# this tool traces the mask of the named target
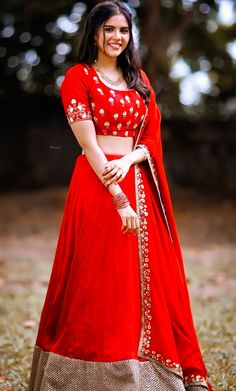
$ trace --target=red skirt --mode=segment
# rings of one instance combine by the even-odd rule
[[[206,371],[199,348],[193,324],[186,281],[179,268],[174,249],[148,167],[145,163],[132,166],[121,184],[122,189],[129,198],[131,206],[139,215],[141,226],[138,234],[128,235],[121,232],[121,219],[112,202],[112,197],[92,169],[85,155],[81,155],[77,159],[66,200],[63,217],[52,272],[42,313],[34,352],[29,390],[75,390],[114,391],[118,386],[120,391],[137,390],[170,390],[183,391],[188,385],[194,385],[203,390],[207,388]],[[108,161],[122,156],[107,155]]]

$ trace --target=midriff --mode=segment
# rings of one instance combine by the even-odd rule
[[[129,153],[132,152],[134,142],[132,137],[123,137],[107,135],[97,135],[97,142],[99,146],[105,154],[118,155],[124,155]],[[81,153],[84,153],[83,149]]]

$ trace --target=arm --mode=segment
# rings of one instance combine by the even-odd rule
[[[89,163],[94,171],[101,180],[102,177],[102,173],[107,162],[107,160],[103,152],[97,143],[96,135],[94,125],[91,120],[83,120],[70,125],[77,140],[84,151]],[[123,208],[117,209],[122,221],[122,225],[121,229],[123,233],[135,233],[139,227],[139,223],[137,215],[130,205]],[[109,190],[113,197],[122,192],[120,186],[114,183],[109,186]]]
[[[93,122],[90,120],[84,120],[71,124],[71,128],[78,142],[84,151],[87,158],[92,168],[98,176],[101,181],[102,178],[102,173],[107,162],[108,162],[103,152],[97,143],[96,134]],[[111,184],[109,188],[110,193],[114,196],[122,191],[119,185],[115,184]]]
[[[111,163],[114,168],[111,171],[110,169],[106,167],[102,174],[102,180],[105,186],[109,186],[109,188],[115,184],[117,184],[121,182],[124,178],[128,171],[131,165],[143,162],[147,157],[147,153],[145,149],[145,146],[139,145],[138,144],[137,149],[136,149],[128,154],[127,154],[121,158],[116,160],[113,160]]]

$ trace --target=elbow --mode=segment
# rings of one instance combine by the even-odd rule
[[[98,145],[88,144],[85,143],[81,145],[82,150],[84,151],[85,155],[88,155],[95,154],[99,149]]]

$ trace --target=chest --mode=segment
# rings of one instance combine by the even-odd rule
[[[90,92],[90,102],[91,110],[94,120],[98,127],[116,127],[119,131],[122,127],[136,129],[142,121],[146,108],[144,100],[136,90],[120,91],[119,90],[110,88],[100,82],[101,81],[95,76],[91,79]]]

